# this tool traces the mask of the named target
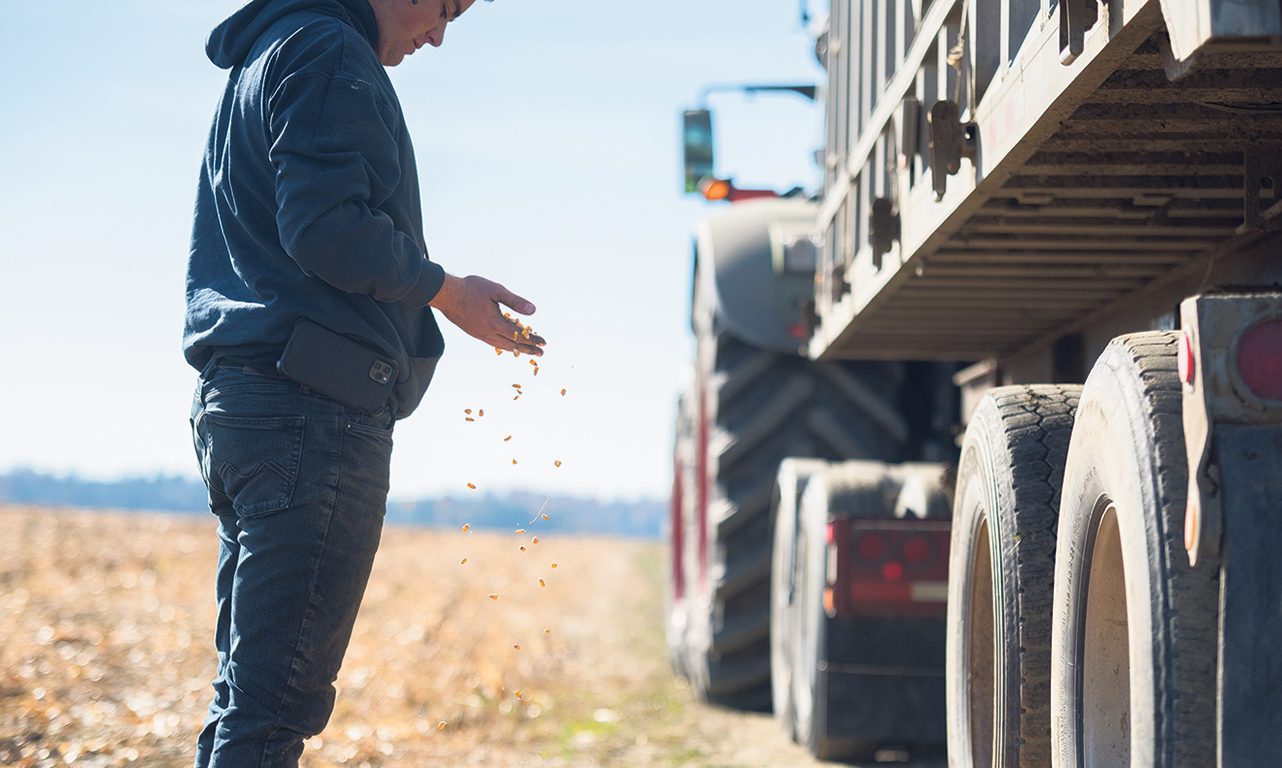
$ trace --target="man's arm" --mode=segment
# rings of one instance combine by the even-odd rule
[[[376,208],[398,188],[402,173],[413,173],[413,168],[401,169],[394,117],[371,85],[355,79],[318,73],[305,73],[287,78],[270,103],[271,160],[276,170],[277,225],[282,246],[299,267],[342,291],[367,294],[380,301],[425,305],[438,291],[445,275],[441,267],[431,262],[411,234],[397,230],[393,220]]]

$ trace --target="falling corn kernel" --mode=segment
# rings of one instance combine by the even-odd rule
[[[536,537],[533,537],[531,542],[534,546],[540,543],[540,541],[539,537],[535,536]]]
[[[519,358],[521,354],[519,350],[513,350],[514,359],[515,358]]]
[[[518,690],[515,691],[514,695],[516,699],[521,700],[522,698],[522,691],[518,689]]]
[[[513,646],[514,650],[519,651],[517,652],[521,651],[521,647],[522,648],[520,644],[514,644]]]
[[[465,565],[469,562],[469,558],[465,557],[461,559],[460,564],[461,565]]]
[[[512,339],[515,341],[519,339],[519,332],[515,331],[514,331],[512,335]]]
[[[527,551],[527,547],[523,545],[522,544],[519,548],[519,551],[523,552]]]
[[[504,312],[503,314],[503,318],[511,320],[512,319],[512,315],[508,312]]]
[[[504,351],[500,348],[495,347],[495,351],[497,356],[501,356],[503,352]]]
[[[550,520],[550,516],[546,514],[542,514],[541,517],[544,521]]]
[[[465,523],[461,528],[462,532],[469,532],[471,528],[470,524]]]
[[[480,417],[484,417],[484,410],[482,409],[481,408],[478,412],[478,418]]]
[[[475,420],[472,416],[468,416],[464,418],[466,422],[474,422]]]
[[[525,533],[525,529],[521,528],[517,529],[516,529],[515,533],[519,535]]]
[[[518,391],[522,389],[522,385],[518,383],[514,383],[513,385],[512,383],[512,387]]]
[[[473,483],[469,482],[468,484],[467,482],[467,487],[472,490],[476,490],[477,486]]]
[[[546,635],[550,635],[552,631],[551,628],[545,628],[544,630],[544,634]]]
[[[554,562],[549,565],[553,569],[557,569],[559,565],[559,564],[555,562]]]
[[[437,725],[437,731],[444,731],[447,726],[447,721],[439,721]]]
[[[507,442],[511,440],[513,436],[512,435],[508,435],[502,440],[505,442]]]
[[[561,396],[565,396],[567,392],[568,391],[564,388],[563,387],[560,391]]]
[[[536,368],[534,368],[533,373],[534,376],[537,376],[539,372],[539,370],[536,366]]]
[[[499,599],[499,595],[496,593],[491,593],[487,595],[489,599],[496,601]]]
[[[558,468],[559,468],[563,465],[562,464],[561,460],[554,460],[554,466]]]
[[[512,459],[511,461],[512,465],[517,465],[518,463],[519,462],[515,459]]]
[[[534,367],[538,367],[538,363],[536,359],[532,359],[528,362]]]
[[[464,413],[468,415],[469,415],[473,413],[472,409],[468,408],[464,409]]]
[[[541,577],[538,581],[541,588],[545,588],[547,586],[546,581],[542,578]]]

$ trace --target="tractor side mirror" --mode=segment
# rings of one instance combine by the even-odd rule
[[[711,112],[707,110],[686,110],[683,115],[684,190],[686,194],[700,194],[700,180],[713,175],[714,163],[714,153]]]

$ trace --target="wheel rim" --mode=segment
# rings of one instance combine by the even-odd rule
[[[1129,765],[1131,724],[1129,687],[1130,673],[1125,575],[1116,506],[1109,503],[1102,514],[1091,544],[1082,643],[1081,696],[1081,731],[1083,764],[1088,768],[1109,768]]]
[[[982,766],[992,765],[994,734],[995,689],[993,591],[992,566],[987,517],[982,517],[975,537],[974,556],[971,568],[968,626],[970,630],[966,643],[968,700],[970,743],[973,765]]]

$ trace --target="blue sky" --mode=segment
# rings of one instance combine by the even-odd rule
[[[422,408],[397,428],[392,480],[393,497],[466,492],[467,481],[492,491],[527,489],[615,498],[668,493],[673,402],[685,379],[692,345],[687,326],[691,230],[713,207],[680,195],[679,115],[709,83],[815,82],[820,78],[795,0],[501,0],[479,4],[450,28],[442,49],[421,51],[391,72],[416,144],[431,257],[455,274],[485,274],[537,303],[531,322],[550,342],[537,379],[524,359],[501,358],[444,323],[448,350]],[[203,56],[207,32],[241,4],[230,0],[68,0],[56,3],[0,2],[0,66],[8,75],[0,131],[0,471],[21,466],[98,478],[161,472],[196,476],[187,419],[195,376],[180,355],[183,278],[197,171],[210,119],[226,76]],[[719,168],[747,186],[814,186],[813,150],[822,141],[820,111],[795,97],[714,95]],[[462,421],[467,407],[488,409],[480,423]],[[511,403],[511,383],[522,383],[530,395]]]

